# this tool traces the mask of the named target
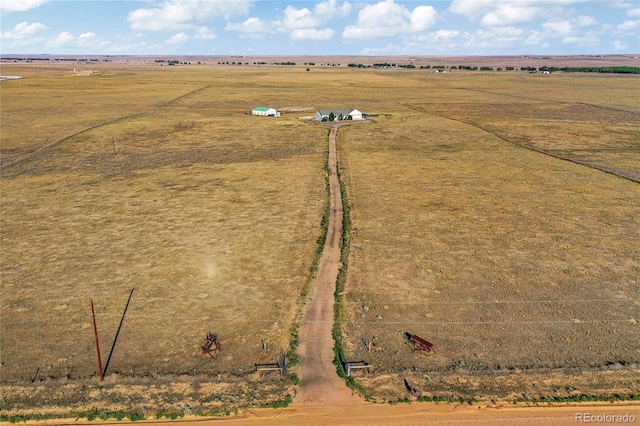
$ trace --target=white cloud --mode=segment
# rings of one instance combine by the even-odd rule
[[[596,19],[594,17],[588,16],[580,16],[574,20],[577,26],[582,28],[596,25],[597,23]]]
[[[196,29],[196,33],[194,37],[196,39],[211,40],[216,38],[215,34],[210,28],[206,26],[203,26]]]
[[[50,0],[2,0],[0,3],[0,11],[7,12],[25,12],[30,10],[35,9],[48,2]]]
[[[172,30],[190,28],[219,19],[228,19],[232,16],[247,13],[254,2],[247,0],[236,0],[232,1],[218,0],[167,0],[162,2],[153,2],[154,7],[135,9],[128,14],[128,21],[131,28],[137,30]]]
[[[576,3],[586,2],[589,0],[454,0],[449,7],[450,12],[467,17],[471,22],[481,18],[480,23],[485,26],[504,26],[527,22],[544,17],[549,18],[555,17],[557,20],[560,14],[574,14],[571,9],[564,7]]]
[[[621,41],[617,40],[615,40],[615,41],[611,43],[613,49],[616,50],[624,50],[627,48],[627,44]]]
[[[476,19],[484,13],[488,9],[492,6],[491,1],[463,0],[455,0],[450,4],[449,10],[454,13],[463,15],[471,19]]]
[[[308,28],[306,29],[297,29],[293,30],[290,34],[290,39],[302,40],[306,39],[313,40],[327,40],[331,38],[335,34],[334,30],[329,28],[321,29]]]
[[[572,26],[570,21],[558,21],[554,22],[547,22],[542,25],[544,29],[560,35],[565,35],[569,34],[572,30]]]
[[[448,54],[459,49],[471,41],[474,37],[469,33],[456,30],[442,29],[424,34],[424,33],[409,37],[404,38],[403,50],[407,53],[416,54]]]
[[[626,14],[631,17],[640,17],[640,8],[635,8],[627,10]]]
[[[522,39],[524,33],[523,29],[511,26],[506,27],[493,27],[487,30],[478,30],[477,35],[480,39],[489,40],[493,43],[497,44],[501,44],[510,43],[516,42]]]
[[[363,49],[362,53],[366,55],[374,55],[393,54],[397,54],[402,53],[403,50],[400,46],[390,43],[385,46],[377,48],[367,48]]]
[[[182,32],[180,33],[174,34],[174,35],[164,41],[168,44],[174,44],[172,45],[182,44],[189,40],[190,37],[186,34]]]
[[[427,40],[434,42],[444,42],[453,40],[459,38],[461,34],[458,30],[439,30],[428,34]]]
[[[60,33],[51,43],[55,46],[59,47],[74,41],[76,40],[75,36],[74,36],[69,32],[64,32]]]
[[[338,5],[337,0],[328,0],[317,4],[314,8],[314,14],[321,17],[325,17],[326,20],[347,16],[351,12],[352,8],[351,4],[345,0],[342,5]]]
[[[614,3],[612,0],[612,6],[616,8],[623,9],[631,9],[638,6],[637,4],[637,0],[616,0]]]
[[[280,26],[280,31],[290,31],[290,37],[293,39],[302,39],[325,40],[331,38],[335,32],[329,28],[318,29],[317,27],[324,25],[332,19],[346,16],[351,10],[351,5],[347,2],[343,2],[341,6],[334,0],[327,0],[327,1],[316,4],[312,10],[307,8],[297,9],[293,6],[289,6],[285,9],[284,16]]]
[[[544,38],[542,34],[538,31],[532,30],[529,35],[525,42],[526,45],[539,45],[543,44],[545,39]]]
[[[543,23],[544,35],[549,38],[553,38],[562,37],[562,44],[574,44],[580,46],[584,46],[591,47],[598,43],[597,33],[601,35],[611,29],[607,24],[601,25],[599,29],[588,29],[597,25],[596,19],[590,16],[579,16],[576,18],[547,22]]]
[[[616,27],[618,30],[626,32],[631,32],[635,31],[639,26],[640,28],[640,21],[634,20],[629,20],[625,21]]]
[[[541,8],[528,6],[514,5],[506,3],[508,4],[500,4],[492,11],[485,13],[481,21],[481,24],[487,26],[500,26],[511,25],[519,23],[531,21],[541,12]]]
[[[437,18],[437,12],[433,7],[429,6],[417,6],[413,11],[410,18],[411,24],[411,30],[414,32],[419,32],[431,27],[436,22]]]
[[[587,35],[573,36],[569,36],[563,37],[562,42],[564,44],[574,44],[583,47],[589,47],[596,46],[600,43],[598,37],[592,34]]]
[[[310,28],[321,24],[321,20],[315,17],[308,8],[298,9],[290,5],[284,10],[284,18],[282,24],[283,28],[289,29]]]
[[[35,37],[39,32],[43,31],[48,28],[42,23],[36,22],[30,24],[27,22],[21,22],[16,25],[13,30],[9,31],[2,32],[1,35],[2,39],[17,40],[22,40]]]
[[[55,38],[47,43],[48,47],[57,49],[62,48],[72,48],[76,49],[80,48],[87,49],[95,49],[94,52],[107,47],[111,44],[104,40],[95,33],[91,32],[85,32],[76,37],[72,33],[65,31],[58,34]]]
[[[284,10],[284,17],[280,24],[283,29],[291,29],[314,28],[325,24],[332,19],[345,16],[349,14],[351,10],[351,4],[345,1],[340,6],[336,0],[328,0],[323,2],[316,4],[312,10],[306,8],[298,9],[290,5]]]
[[[99,38],[96,33],[90,32],[85,32],[87,33],[80,34],[77,39],[79,43],[79,44],[84,45],[89,44],[99,39]]]
[[[399,34],[403,34],[422,31],[432,26],[436,21],[438,16],[436,10],[431,6],[418,6],[412,12],[403,5],[398,4],[393,0],[384,0],[375,4],[366,6],[359,11],[357,23],[346,27],[343,33],[343,38],[354,39],[364,39],[393,36]]]
[[[274,23],[278,30],[284,32],[288,32],[291,39],[301,40],[305,39],[314,40],[326,40],[331,38],[335,32],[333,29],[325,27],[327,23],[333,19],[347,16],[351,10],[351,4],[346,1],[340,4],[337,0],[326,0],[315,5],[313,9],[305,8],[299,9],[291,5],[287,6],[282,19]]]
[[[267,33],[271,32],[271,28],[269,24],[261,19],[256,17],[251,17],[241,23],[227,23],[225,30],[230,31],[240,31],[246,33]]]

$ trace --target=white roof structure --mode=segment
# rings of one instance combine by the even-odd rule
[[[358,120],[363,119],[363,113],[356,109],[352,108],[336,108],[332,109],[321,109],[317,110],[316,115],[316,119],[321,120],[325,117],[329,117],[333,112],[333,116],[337,119],[339,116],[346,117],[350,116],[354,120]]]

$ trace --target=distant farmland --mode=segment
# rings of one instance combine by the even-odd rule
[[[71,64],[2,64],[3,74],[24,76],[19,80],[2,82],[2,324],[1,374],[7,413],[57,413],[72,405],[78,410],[126,410],[146,404],[168,412],[183,400],[200,413],[275,402],[295,393],[291,379],[253,373],[254,362],[274,362],[277,352],[291,348],[304,294],[311,282],[327,197],[325,185],[327,130],[298,119],[315,111],[286,113],[279,119],[247,115],[257,105],[292,111],[299,107],[353,107],[373,115],[374,123],[342,128],[338,134],[339,163],[351,216],[348,259],[341,306],[347,357],[372,362],[373,373],[356,373],[355,380],[376,402],[408,397],[402,378],[407,378],[427,397],[522,399],[580,395],[638,395],[640,228],[640,128],[637,77],[624,75],[467,73],[433,74],[418,70],[365,70],[345,68],[187,66],[165,67],[103,63],[91,75],[74,75]],[[94,299],[104,359],[108,355],[129,291],[136,288],[103,387],[99,386],[89,299]],[[434,355],[413,353],[402,337],[406,331],[423,336],[437,345]],[[200,347],[208,330],[219,334],[223,349],[217,360],[201,356]],[[261,340],[268,341],[269,354],[262,354]],[[361,339],[374,341],[369,353]]]

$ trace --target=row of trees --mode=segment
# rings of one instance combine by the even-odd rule
[[[26,62],[43,61],[47,61],[78,62],[99,62],[99,60],[94,58],[89,59],[85,58],[45,58],[29,57],[25,58],[19,57],[14,57],[10,58],[0,57],[0,60],[5,61],[9,61],[20,62],[24,61]],[[103,62],[108,62],[110,61],[104,58]]]
[[[262,61],[257,62],[253,62],[252,65],[280,65],[293,66],[297,65],[296,62],[289,61],[285,62],[279,62],[269,63]],[[218,65],[249,65],[249,62],[223,61],[217,61]],[[304,66],[312,66],[317,65],[313,62],[304,62]]]
[[[165,63],[166,63],[170,66],[181,65],[189,65],[192,63],[190,62],[182,62],[178,60],[155,60],[154,62],[159,64],[162,65]],[[197,64],[201,64],[201,62],[197,62]]]
[[[351,115],[347,115],[339,114],[335,116],[332,111],[328,116],[323,117],[322,120],[324,122],[330,121],[334,121],[339,120],[337,121],[347,120],[351,120],[353,119]]]
[[[633,74],[640,74],[640,67],[621,66],[599,67],[560,67],[546,66],[540,67],[528,66],[524,66],[519,69],[530,73],[539,72],[568,72],[612,73]],[[447,66],[443,65],[421,65],[418,69],[439,70],[437,71],[448,69],[452,70],[485,71],[515,71],[515,67],[511,66],[501,67],[494,68],[490,66],[484,66],[480,67],[476,66],[460,65]],[[415,69],[416,65],[410,64],[380,63],[376,63],[372,65],[364,65],[360,63],[350,63],[347,67],[360,68],[398,68]]]
[[[640,74],[640,67],[621,66],[601,67],[548,67],[546,66],[539,68],[539,71],[543,71],[554,72],[560,71],[568,73],[578,72],[595,73],[607,73],[630,74]]]

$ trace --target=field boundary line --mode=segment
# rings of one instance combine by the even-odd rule
[[[508,300],[494,301],[490,300],[446,301],[425,301],[415,302],[393,301],[376,301],[366,300],[367,305],[379,305],[383,304],[394,305],[461,305],[484,304],[493,304],[497,305],[506,304],[557,303],[604,303],[627,302],[639,302],[639,299],[631,298],[609,298],[607,299],[557,299],[519,300]],[[243,298],[228,299],[214,298],[171,298],[149,297],[140,297],[135,300],[142,301],[165,301],[174,303],[177,302],[206,302],[210,304],[212,299],[222,304],[236,302],[241,300],[244,303],[256,304],[273,303],[273,300],[251,300]],[[71,297],[62,299],[51,299],[32,301],[18,304],[21,306],[39,304],[69,302],[74,301],[85,300],[92,297]],[[278,300],[278,304],[299,304],[301,301],[288,301]],[[344,304],[353,304],[360,305],[362,301],[344,301]],[[317,302],[309,301],[304,304],[322,304],[327,302]],[[117,294],[110,297],[117,298]]]
[[[638,111],[610,107],[604,106],[583,102],[572,102],[562,101],[547,99],[542,99],[502,93],[486,90],[474,89],[459,87],[458,86],[457,90],[463,90],[473,92],[484,93],[503,96],[519,99],[527,100],[545,103],[565,104],[569,105],[573,104],[589,106],[596,108],[604,109],[609,110],[621,112],[628,112],[633,113]]]
[[[640,325],[640,321],[633,319],[589,320],[578,320],[525,321],[422,321],[418,320],[394,321],[375,320],[363,321],[347,321],[341,320],[340,324],[387,324],[391,325],[406,324],[439,325],[522,325],[549,324],[572,324],[576,325],[589,324],[616,324],[627,323],[636,325]],[[132,314],[127,318],[145,318],[178,319],[197,322],[202,320],[224,322],[247,322],[246,317],[242,316],[237,318],[209,317],[204,317],[196,318],[183,316],[153,315],[146,315]],[[249,321],[252,323],[272,323],[276,320],[278,323],[325,324],[329,323],[333,324],[335,320],[305,320],[299,321],[295,319],[287,320],[283,320],[279,318],[272,318],[270,319],[256,319]],[[3,325],[34,323],[71,319],[76,320],[77,316],[61,316],[42,318],[36,320],[14,321],[2,321]],[[96,314],[96,317],[107,317],[120,318],[122,314]]]
[[[117,123],[128,119],[142,117],[174,103],[185,98],[196,94],[210,87],[210,85],[208,85],[194,90],[162,104],[155,106],[148,110],[137,112],[93,125],[67,136],[42,146],[29,153],[6,164],[2,165],[2,169],[15,166],[33,157],[37,154],[43,151],[61,144],[70,139],[89,131],[105,126]]]
[[[560,160],[570,162],[574,164],[584,166],[596,170],[636,183],[640,183],[640,179],[635,178],[606,168],[604,167],[561,156],[535,147],[525,145],[511,140],[492,131],[485,128],[480,124],[460,119],[457,119],[434,113],[425,111],[410,104],[404,104],[405,107],[424,114],[438,117],[457,122],[471,126],[490,134],[499,139],[515,146],[554,158]]]

